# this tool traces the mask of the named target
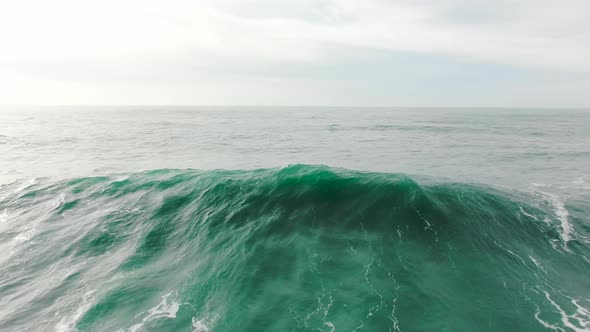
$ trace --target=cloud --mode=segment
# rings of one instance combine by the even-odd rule
[[[581,70],[590,69],[587,59],[590,55],[590,5],[585,1],[568,0],[566,5],[550,1],[498,1],[494,2],[454,1],[315,0],[291,1],[252,0],[248,1],[116,1],[108,0],[99,2],[58,0],[49,2],[25,0],[6,5],[0,17],[4,60],[58,56],[119,56],[131,54],[171,52],[181,50],[281,61],[312,61],[326,54],[322,51],[329,45],[433,53],[458,56],[485,61],[526,66],[540,66]]]
[[[28,79],[44,82],[54,80],[75,81],[99,87],[107,81],[131,84],[196,84],[202,87],[207,83],[230,80],[263,84],[280,78],[293,79],[294,88],[298,82],[313,80],[319,85],[331,84],[319,80],[341,79],[342,75],[313,75],[314,68],[322,72],[331,64],[343,65],[333,70],[350,74],[350,65],[368,69],[375,56],[384,52],[439,58],[429,64],[421,59],[416,71],[425,68],[436,74],[437,69],[433,67],[451,58],[464,63],[472,70],[470,63],[486,66],[501,66],[518,71],[531,71],[545,76],[551,72],[590,73],[590,2],[578,0],[569,0],[563,3],[545,0],[500,0],[491,2],[459,0],[282,0],[200,0],[154,1],[23,0],[3,3],[0,9],[0,70],[5,71],[3,86],[11,87],[7,77],[24,82]],[[405,61],[383,63],[391,69],[404,72]],[[218,83],[211,83],[216,96],[222,94]],[[226,84],[229,95],[236,84]],[[289,68],[297,68],[297,81]],[[424,76],[424,86],[434,79]],[[356,75],[348,75],[347,79],[356,79]]]

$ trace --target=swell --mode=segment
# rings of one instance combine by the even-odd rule
[[[361,172],[318,166],[295,165],[283,168],[242,171],[156,170],[133,174],[75,179],[58,182],[39,181],[22,188],[16,184],[2,189],[11,193],[0,201],[5,221],[0,231],[2,249],[9,254],[1,262],[0,286],[2,327],[25,330],[29,328],[103,330],[126,328],[171,329],[192,326],[194,330],[301,330],[342,328],[346,330],[419,329],[537,330],[542,326],[563,327],[563,315],[583,329],[589,318],[576,312],[572,300],[584,307],[590,286],[583,276],[589,268],[587,244],[576,236],[565,206],[554,195],[540,201],[535,195],[503,191],[482,185],[417,181],[405,175]]]

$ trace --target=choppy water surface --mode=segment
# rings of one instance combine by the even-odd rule
[[[0,330],[111,331],[513,331],[590,331],[590,178],[590,112],[563,110],[500,110],[406,109],[96,108],[4,109],[0,118]]]

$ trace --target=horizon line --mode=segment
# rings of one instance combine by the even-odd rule
[[[231,104],[233,105],[207,104],[0,104],[0,108],[9,107],[100,107],[165,107],[188,108],[192,107],[199,108],[203,108],[207,107],[214,108],[304,108],[335,108],[333,109],[354,108],[388,109],[524,109],[536,109],[555,110],[559,109],[566,110],[590,110],[590,106],[499,106],[421,106],[387,105],[383,106],[377,105],[256,105],[252,104],[248,105]]]

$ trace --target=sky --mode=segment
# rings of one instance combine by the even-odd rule
[[[318,105],[335,106],[590,107],[590,0],[501,0],[489,1],[467,0],[265,0],[101,0],[0,0],[0,104],[201,105]]]

